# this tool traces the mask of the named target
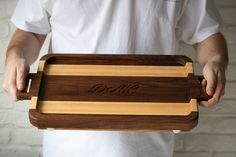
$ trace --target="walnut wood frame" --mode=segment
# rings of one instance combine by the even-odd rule
[[[202,77],[195,76],[193,71],[192,60],[185,56],[153,55],[113,55],[75,54],[49,54],[42,57],[40,61],[37,74],[28,74],[26,84],[30,86],[29,91],[25,91],[17,93],[17,97],[22,100],[31,99],[29,111],[29,118],[31,123],[40,129],[52,128],[59,129],[104,130],[149,130],[177,130],[188,131],[197,125],[198,117],[197,101],[206,100],[210,98],[201,87],[201,81]],[[80,113],[81,108],[77,111],[66,112],[60,110],[61,106],[59,105],[59,110],[47,112],[41,109],[46,107],[41,104],[62,103],[71,102],[79,102],[105,103],[114,102],[131,104],[130,111],[126,113],[121,110],[111,110],[115,113],[109,113],[106,111],[86,110]],[[152,106],[152,103],[160,104],[163,108],[163,112],[159,112],[160,108],[149,108],[158,110],[157,114],[154,114],[155,111],[149,112],[139,110],[135,113],[132,113],[132,103],[140,104],[142,102]],[[88,91],[88,84],[101,84],[116,85],[125,81],[134,84],[124,85],[117,91],[112,87],[106,87],[105,92],[91,92],[92,88]],[[162,104],[173,104],[173,109],[178,109],[178,104],[187,104],[187,108],[188,112],[178,112],[175,114]],[[119,73],[115,72],[117,67],[121,67]],[[78,87],[80,89],[79,94],[75,92]],[[69,110],[74,106],[70,106],[65,109]],[[75,82],[80,82],[81,87]],[[60,90],[63,86],[65,90]],[[28,84],[31,79],[31,85]],[[195,103],[191,104],[192,100]]]

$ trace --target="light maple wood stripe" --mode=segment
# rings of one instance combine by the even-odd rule
[[[44,71],[44,69],[46,62],[45,60],[40,60],[39,62],[38,71]]]
[[[38,97],[34,96],[32,97],[31,98],[31,102],[29,108],[30,109],[36,109],[36,108],[38,101]]]
[[[193,67],[193,63],[189,62],[187,62],[185,66],[187,74],[188,73],[194,73]]]
[[[126,66],[120,65],[48,65],[46,66],[44,75],[60,75],[87,76],[136,76],[155,77],[161,77],[159,76],[166,77],[186,77],[189,73],[193,73],[188,69],[192,70],[189,67],[191,63],[190,64],[186,64],[186,66],[130,66],[124,65]]]
[[[45,113],[50,114],[48,113],[61,114],[95,114],[118,115],[189,115],[192,111],[196,111],[197,108],[193,108],[192,106],[197,104],[196,103],[195,99],[193,99],[188,103],[157,103],[123,102],[89,102],[83,101],[79,102],[71,101],[38,101],[38,109],[41,113]]]
[[[197,111],[198,111],[198,104],[196,99],[192,99],[190,105],[191,103],[191,107],[190,110]]]

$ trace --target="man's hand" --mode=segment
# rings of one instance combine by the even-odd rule
[[[9,57],[7,63],[6,61],[4,77],[2,86],[5,91],[8,92],[14,101],[17,101],[17,97],[16,95],[17,91],[21,91],[25,89],[25,80],[27,75],[29,71],[29,65],[25,58],[20,57],[16,55]]]
[[[25,87],[25,81],[27,74],[28,74],[30,65],[37,59],[40,50],[45,40],[46,36],[46,35],[35,34],[30,32],[22,31],[24,30],[17,29],[14,34],[11,40],[7,50],[6,57],[4,72],[4,76],[3,83],[2,85],[4,90],[9,93],[13,100],[17,101],[16,93],[19,91],[23,90]]]
[[[213,58],[207,62],[203,68],[203,75],[205,79],[201,82],[205,89],[206,87],[206,91],[208,95],[212,96],[211,100],[199,102],[201,103],[199,104],[205,107],[210,107],[218,103],[221,97],[224,93],[225,87],[225,67],[222,65],[221,64],[220,59],[216,57]]]
[[[199,43],[193,45],[193,46],[196,50],[199,63],[201,64],[203,68],[203,72],[202,72],[205,79],[202,82],[202,86],[206,87],[206,91],[208,95],[212,96],[213,97],[209,100],[200,102],[201,105],[205,107],[209,107],[213,106],[218,103],[221,97],[224,93],[226,77],[225,79],[225,72],[228,62],[228,54],[226,42],[222,34],[221,33],[217,33],[213,35],[212,35],[206,39]]]

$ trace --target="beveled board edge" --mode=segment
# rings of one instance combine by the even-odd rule
[[[97,130],[151,130],[178,130],[187,131],[197,125],[198,117],[198,112],[192,112],[190,115],[186,116],[175,116],[173,121],[168,118],[169,117],[173,118],[173,116],[156,116],[157,119],[154,118],[154,121],[148,118],[142,117],[131,117],[135,120],[139,120],[144,121],[146,122],[143,124],[148,124],[148,127],[145,125],[138,126],[138,128],[136,128],[128,124],[128,125],[124,126],[120,124],[116,126],[117,122],[113,124],[113,122],[109,123],[111,117],[109,118],[105,116],[108,120],[104,122],[110,124],[104,127],[98,122],[103,119],[98,120],[95,124],[99,124],[99,127],[93,125],[92,128],[87,126],[81,126],[74,127],[73,125],[69,126],[57,126],[60,122],[54,120],[58,118],[58,117],[62,118],[61,120],[65,119],[66,116],[66,120],[73,120],[74,116],[78,116],[80,117],[81,115],[69,115],[61,114],[51,115],[41,114],[37,113],[36,107],[37,101],[38,100],[37,96],[35,96],[31,98],[34,103],[32,103],[30,108],[29,113],[31,123],[36,127],[44,129],[49,127],[61,129],[64,127],[67,127],[63,129],[66,129],[70,128],[73,129],[79,129],[77,128],[88,130],[88,129]],[[48,54],[41,58],[39,67],[38,71],[43,72],[46,62],[54,58],[56,54]],[[178,62],[184,65],[188,62],[192,62],[192,60],[185,56],[179,56],[181,57],[177,58]],[[131,118],[123,116],[123,114],[121,118],[118,114],[112,117],[119,120],[121,120],[123,124],[123,122],[122,118]],[[154,124],[158,124],[156,123],[158,119],[163,123],[162,125],[154,126],[152,125]],[[99,116],[100,118],[104,118],[103,115],[92,115],[96,120]],[[166,125],[166,118],[170,120],[171,125]],[[47,116],[51,116],[53,117],[52,121],[46,122],[51,119]],[[111,124],[116,125],[113,129]],[[91,117],[91,116],[91,114],[88,118],[89,121]],[[46,127],[48,122],[49,123],[50,123],[48,127]],[[176,121],[177,121],[179,125],[177,127]],[[56,56],[62,56],[64,55],[59,55],[57,54]],[[173,125],[173,127],[169,126]],[[184,118],[185,120],[182,119]],[[186,122],[187,119],[187,124]]]
[[[133,131],[131,130],[140,131],[148,131],[169,130],[167,131],[174,130],[189,131],[197,125],[198,121],[198,112],[193,112],[187,116],[140,116],[118,115],[109,115],[111,116],[103,115],[82,115],[76,114],[78,115],[58,114],[42,114],[38,113],[36,109],[30,109],[29,114],[31,124],[41,129],[45,129],[49,128],[60,129],[93,130],[97,130],[128,131]]]
[[[38,103],[39,105],[38,112],[48,114],[85,114],[108,115],[154,115],[158,116],[163,115],[179,115],[184,116],[188,115],[193,112],[198,112],[197,104],[197,100],[195,99],[191,99],[190,102],[186,103],[163,103],[153,102],[149,103],[141,102],[100,102],[78,101],[80,102],[74,101],[39,101]]]
[[[150,66],[152,65],[146,66],[148,65],[144,66],[137,65],[139,66],[125,65],[73,65],[61,64],[63,65],[55,64],[50,64],[44,68],[44,75],[71,76],[123,76],[140,77],[140,76],[147,77],[186,77],[190,74],[188,73],[193,73],[193,64],[189,62],[184,66]]]
[[[192,63],[193,61],[189,58],[185,56],[181,55],[147,55],[139,54],[135,55],[127,54],[46,54],[39,60],[42,61],[46,61],[48,65],[49,64],[80,64],[101,65],[146,65],[175,66],[183,66],[188,62]],[[85,62],[82,61],[84,60]]]

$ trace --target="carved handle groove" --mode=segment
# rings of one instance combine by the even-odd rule
[[[196,76],[197,79],[200,83],[200,90],[199,88],[200,92],[198,93],[201,93],[197,96],[197,100],[200,101],[206,101],[212,98],[212,96],[208,95],[206,92],[205,86],[204,88],[201,84],[202,80],[203,82],[204,77],[202,76]]]
[[[29,73],[26,77],[25,88],[23,91],[17,91],[17,92],[16,96],[17,94],[17,99],[20,100],[30,100],[32,95],[31,90],[31,88],[30,79],[32,83],[32,79],[33,79],[35,74],[30,73],[30,75]],[[29,89],[27,92],[28,87]]]

